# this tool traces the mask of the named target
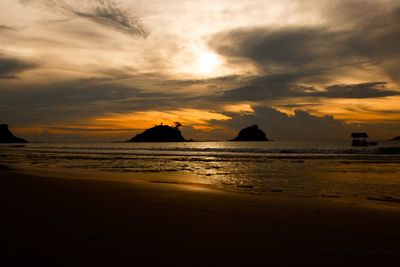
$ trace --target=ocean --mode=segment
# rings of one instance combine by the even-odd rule
[[[334,197],[376,198],[396,201],[400,199],[400,142],[380,142],[379,146],[361,147],[351,147],[349,142],[306,143],[296,142],[196,142],[174,143],[35,143],[27,144],[0,144],[0,164],[26,165],[44,168],[70,168],[96,170],[123,173],[134,180],[138,173],[171,173],[182,174],[189,173],[198,177],[201,182],[225,190],[257,194],[272,194],[283,193],[289,195],[309,197],[317,196]]]

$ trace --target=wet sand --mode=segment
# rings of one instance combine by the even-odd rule
[[[2,249],[0,255],[0,266],[44,264],[55,266],[211,266],[231,265],[238,266],[255,265],[259,266],[296,265],[301,263],[331,265],[380,265],[394,263],[400,261],[400,204],[369,201],[362,203],[347,201],[334,201],[328,198],[297,198],[284,196],[279,193],[274,196],[262,196],[224,192],[201,185],[164,182],[162,174],[152,174],[152,182],[141,180],[134,182],[112,181],[103,178],[110,174],[98,179],[84,173],[77,175],[69,174],[71,179],[57,175],[34,175],[3,168],[0,172],[1,234]]]

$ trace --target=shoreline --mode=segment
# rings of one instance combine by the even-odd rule
[[[183,265],[183,263],[230,262],[234,265],[292,261],[287,256],[292,255],[301,260],[320,262],[328,260],[340,262],[347,260],[366,263],[398,260],[400,251],[400,232],[398,225],[400,218],[400,205],[382,205],[378,202],[357,203],[318,198],[295,198],[281,195],[277,196],[254,195],[221,191],[202,185],[194,184],[166,183],[162,174],[157,173],[149,175],[153,182],[147,180],[129,181],[106,179],[114,173],[104,173],[104,178],[89,172],[70,172],[63,178],[48,169],[48,175],[27,174],[20,170],[4,170],[0,167],[1,201],[6,206],[2,229],[4,240],[9,246],[0,260],[11,263],[30,262],[59,262],[61,258],[67,263],[76,262],[83,265],[89,261],[99,263],[112,262],[127,266],[135,262],[145,266],[149,263]],[[157,183],[153,178],[159,178]]]
[[[313,199],[339,202],[368,207],[387,208],[400,209],[400,197],[390,197],[373,194],[369,194],[363,197],[347,196],[340,194],[331,193],[324,194],[308,193],[288,193],[284,188],[276,187],[271,187],[269,191],[253,191],[253,186],[249,187],[246,185],[237,185],[235,191],[230,187],[224,187],[204,181],[204,177],[180,171],[168,172],[170,171],[162,172],[126,172],[73,168],[52,167],[48,168],[40,167],[35,167],[31,165],[11,164],[0,164],[0,171],[4,168],[7,170],[22,174],[34,175],[37,176],[64,179],[93,180],[128,183],[150,183],[163,185],[167,185],[203,187],[205,189],[222,192],[229,194],[234,194],[256,196],[293,198],[304,199]]]
[[[79,169],[110,172],[111,179],[124,176],[131,180],[159,173],[162,177],[169,176],[172,183],[182,176],[186,177],[177,183],[185,184],[188,176],[195,183],[203,184],[207,183],[220,190],[250,194],[271,195],[287,195],[306,198],[323,198],[335,201],[364,202],[367,206],[379,201],[383,205],[398,205],[400,198],[398,187],[400,174],[400,158],[398,153],[381,155],[362,150],[353,155],[349,146],[332,144],[328,142],[316,147],[309,147],[304,144],[284,144],[271,146],[267,145],[259,146],[252,143],[241,145],[204,143],[200,145],[186,146],[165,144],[121,145],[103,143],[99,144],[79,144],[29,145],[25,148],[5,148],[0,151],[2,162],[6,164],[22,164],[45,168],[65,168],[68,172],[72,169]],[[159,181],[157,176],[153,181]],[[303,153],[304,148],[307,152]]]

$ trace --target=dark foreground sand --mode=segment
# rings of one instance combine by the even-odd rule
[[[199,186],[152,183],[144,181],[131,183],[103,181],[93,179],[85,180],[35,176],[8,170],[0,170],[1,240],[0,266],[39,266],[43,264],[51,266],[218,266],[224,265],[247,266],[251,265],[268,266],[296,266],[302,264],[324,266],[332,265],[353,266],[383,266],[389,263],[397,265],[400,259],[400,204],[385,205],[372,201],[364,203],[341,202],[318,198],[292,198],[281,196],[258,196],[223,192]]]

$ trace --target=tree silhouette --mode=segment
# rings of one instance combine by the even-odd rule
[[[174,122],[174,128],[178,129],[183,126],[182,125],[180,122],[179,122]]]

